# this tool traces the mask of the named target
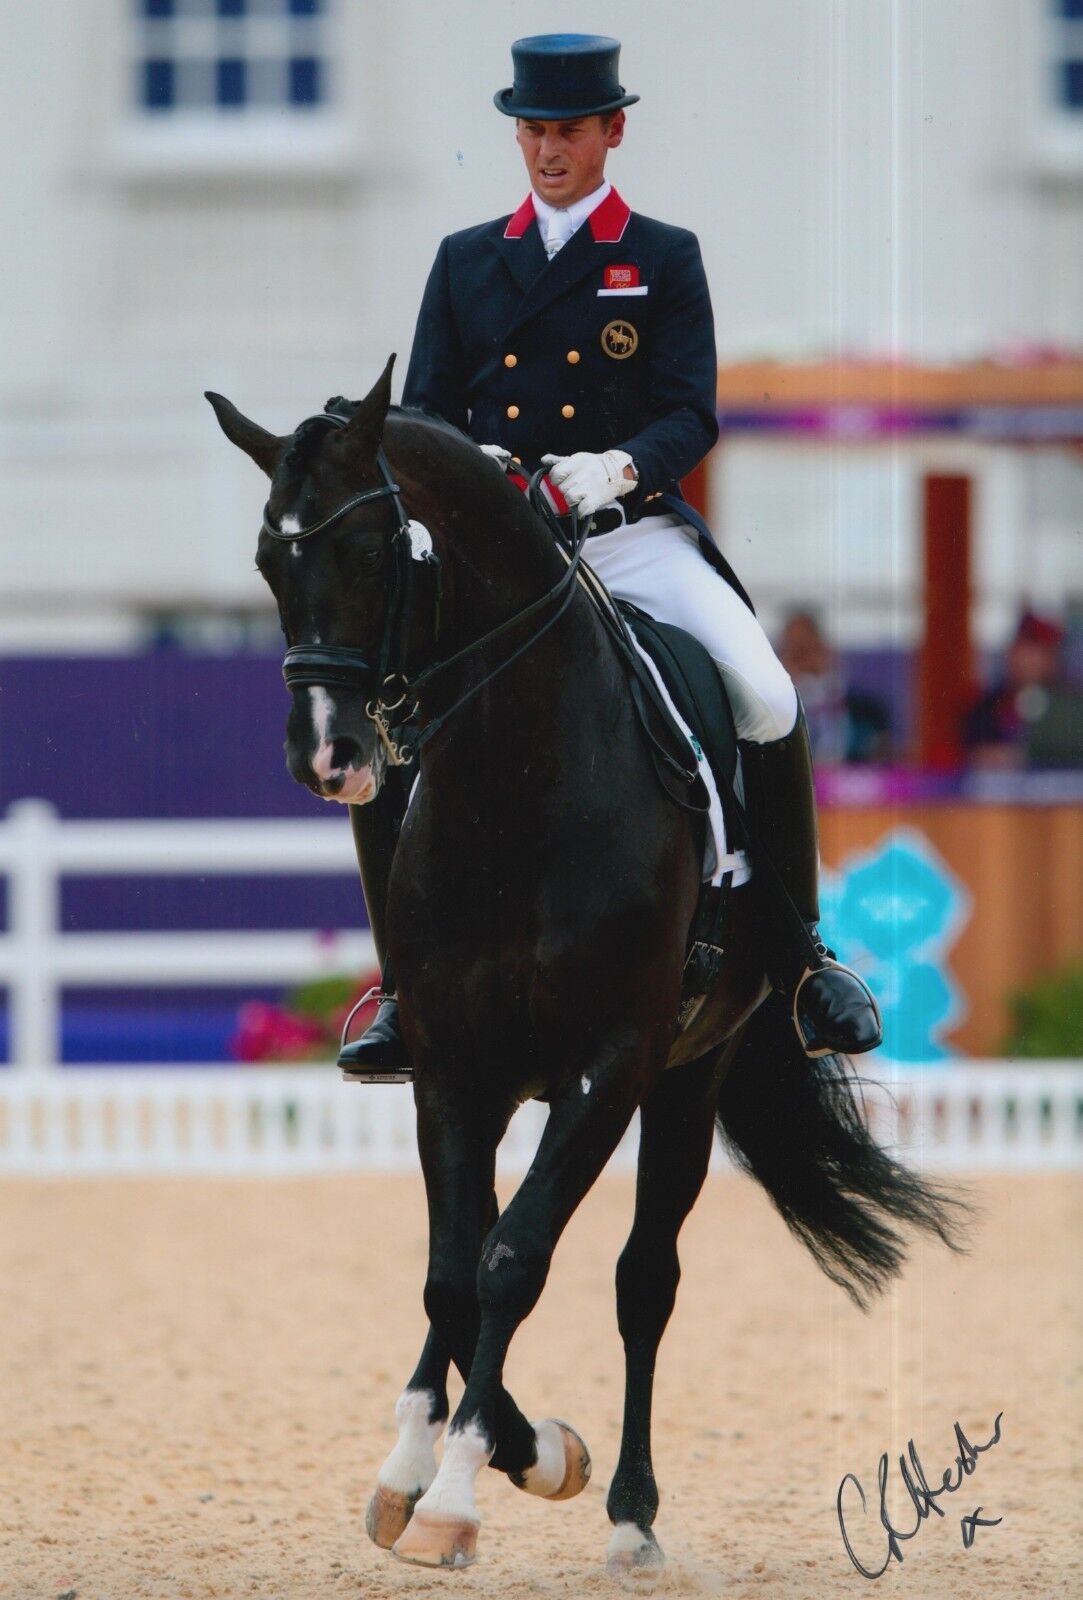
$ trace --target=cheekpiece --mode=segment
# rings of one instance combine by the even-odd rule
[[[626,93],[618,80],[620,41],[606,36],[571,34],[549,34],[519,39],[512,44],[514,84],[494,95],[494,103],[504,115],[542,121],[565,120],[613,111],[639,101],[639,95]]]

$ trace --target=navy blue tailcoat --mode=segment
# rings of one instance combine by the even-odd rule
[[[664,510],[675,511],[699,530],[704,553],[747,600],[705,523],[681,496],[680,479],[697,465],[716,441],[716,356],[710,296],[696,235],[637,214],[613,190],[550,262],[547,258],[530,196],[515,214],[449,235],[441,243],[424,292],[402,402],[436,414],[482,443],[502,444],[532,472],[545,455],[621,448],[631,456],[638,472],[638,485],[622,502],[628,520]]]

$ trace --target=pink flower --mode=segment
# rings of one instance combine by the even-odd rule
[[[230,1042],[231,1055],[239,1061],[258,1062],[307,1059],[314,1051],[326,1046],[326,1032],[317,1021],[300,1017],[282,1009],[259,1001],[243,1004],[238,1013],[238,1026]]]

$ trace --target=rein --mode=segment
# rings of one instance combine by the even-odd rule
[[[384,498],[392,500],[397,526],[391,542],[395,566],[379,660],[374,666],[365,651],[334,645],[291,646],[284,656],[282,672],[288,688],[336,686],[369,693],[365,713],[375,725],[392,766],[408,765],[430,739],[477,694],[534,645],[562,617],[573,596],[577,572],[591,522],[572,513],[568,567],[554,586],[519,612],[442,661],[433,662],[410,679],[405,672],[405,650],[411,591],[410,573],[415,558],[436,567],[438,609],[440,564],[434,553],[414,557],[410,523],[382,446],[376,457],[382,485],[353,496],[321,520],[291,533],[273,525],[268,505],[263,512],[263,530],[281,543],[306,539],[329,528],[360,505]],[[506,636],[511,630],[538,617],[551,606],[553,611],[531,635],[440,715],[419,726],[420,697],[434,680]],[[563,546],[566,541],[556,517],[537,488],[546,471],[542,467],[530,480],[530,499]],[[320,418],[341,429],[349,420],[327,411]]]

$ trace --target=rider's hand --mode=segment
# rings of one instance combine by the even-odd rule
[[[600,454],[579,452],[567,457],[548,455],[542,457],[542,463],[550,468],[548,475],[551,483],[562,492],[566,500],[584,515],[591,515],[604,505],[630,492],[637,482],[631,457],[624,451],[613,449]]]
[[[512,455],[510,451],[496,444],[480,444],[479,449],[498,466],[502,472],[506,472],[512,459]]]

